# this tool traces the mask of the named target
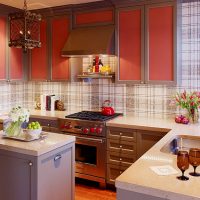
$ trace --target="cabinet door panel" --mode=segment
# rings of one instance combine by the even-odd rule
[[[163,6],[161,7],[149,7],[148,10],[148,32],[149,46],[148,50],[149,50],[148,56],[149,74],[149,81],[173,81],[174,79],[174,65],[173,60],[174,62],[173,41],[174,43],[173,34],[173,6]]]
[[[1,46],[0,57],[0,80],[5,80],[6,78],[6,17],[0,17],[0,42]]]
[[[67,40],[69,32],[69,18],[67,17],[63,17],[61,18],[57,18],[52,20],[52,80],[68,80],[69,78],[69,59],[67,58],[61,57],[61,51],[63,47],[63,46]]]
[[[43,21],[41,22],[40,33],[41,47],[39,48],[35,48],[32,50],[31,57],[31,70],[30,75],[32,80],[47,80],[48,78],[48,70],[47,65],[48,67],[47,58],[47,22],[45,21]]]
[[[83,25],[92,24],[113,22],[113,11],[111,10],[105,10],[103,11],[97,11],[77,13],[75,15],[75,24],[78,25]]]
[[[31,196],[30,192],[31,178],[30,173],[31,175],[31,169],[28,163],[28,160],[26,160],[15,157],[0,155],[0,163],[1,161],[0,168],[0,175],[1,179],[0,184],[0,199],[3,200],[30,200],[30,196]]]
[[[10,65],[9,72],[10,80],[22,80],[23,78],[23,56],[22,58],[23,54],[22,49],[18,49],[18,48],[11,47],[10,50]]]
[[[141,77],[142,71],[142,47],[141,43],[142,39],[142,32],[141,28],[142,24],[142,15],[143,13],[141,8],[136,9],[124,10],[123,10],[119,12],[118,21],[119,19],[119,26],[118,30],[119,38],[119,80],[122,81],[135,81],[133,80],[139,81],[143,78]]]
[[[38,177],[42,177],[38,183],[38,200],[70,200],[72,199],[72,192],[73,184],[72,186],[73,181],[72,178],[73,174],[71,174],[72,172],[72,160],[72,152],[71,148],[67,148],[69,149],[66,149],[56,153],[52,152],[52,155],[43,159],[39,160],[39,162]]]

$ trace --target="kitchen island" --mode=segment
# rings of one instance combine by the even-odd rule
[[[115,183],[117,190],[117,199],[120,200],[159,200],[163,199],[178,200],[195,200],[200,199],[200,192],[199,188],[200,182],[200,177],[193,177],[188,174],[193,171],[193,167],[191,165],[185,174],[189,177],[189,181],[179,181],[176,177],[182,175],[176,164],[177,160],[175,155],[162,151],[164,145],[168,143],[170,140],[178,135],[186,135],[195,136],[200,140],[200,124],[192,124],[186,125],[180,124],[176,124],[173,119],[161,119],[149,117],[149,118],[134,116],[124,116],[114,119],[107,123],[107,126],[116,127],[131,128],[139,130],[155,131],[159,131],[168,130],[169,132],[157,143],[134,163],[124,172],[117,178]],[[162,176],[158,175],[149,168],[152,166],[162,166],[165,165],[170,165],[179,172],[172,175]],[[198,167],[196,171],[200,171]]]
[[[75,137],[61,134],[48,133],[46,138],[41,139],[30,142],[25,142],[2,138],[2,132],[0,132],[0,199],[5,200],[50,200],[74,200],[74,188],[75,184],[74,180],[75,146]]]

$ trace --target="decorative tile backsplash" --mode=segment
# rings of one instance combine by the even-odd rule
[[[65,105],[66,110],[100,110],[104,100],[109,99],[111,100],[116,111],[116,112],[129,113],[133,113],[139,115],[152,115],[162,117],[166,117],[170,115],[174,115],[177,111],[175,107],[170,107],[169,104],[170,100],[175,93],[186,89],[187,91],[200,90],[200,42],[199,38],[200,20],[198,20],[200,13],[200,1],[195,2],[182,3],[182,24],[181,28],[182,40],[182,50],[180,53],[182,57],[181,68],[179,75],[178,86],[156,85],[148,85],[144,84],[132,85],[120,84],[112,83],[111,80],[104,79],[98,80],[97,79],[90,82],[79,82],[75,83],[63,82],[39,82],[17,83],[0,83],[0,111],[9,110],[12,106],[19,105],[25,106],[30,108],[34,108],[35,99],[41,95],[39,94],[53,94],[58,95]],[[113,70],[116,62],[113,57],[108,58],[104,57],[102,59],[103,64],[109,64]],[[92,62],[92,58],[83,59],[83,68],[86,69]]]

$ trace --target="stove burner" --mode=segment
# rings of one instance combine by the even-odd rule
[[[101,112],[85,111],[81,111],[83,112],[80,112],[72,114],[65,116],[65,118],[81,119],[82,120],[98,121],[106,121],[114,118],[123,114],[119,113],[115,113],[114,115],[108,116],[102,115]]]

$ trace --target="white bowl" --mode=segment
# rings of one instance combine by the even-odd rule
[[[42,131],[42,128],[38,128],[40,129],[32,129],[34,130],[30,129],[27,129],[27,134],[31,136],[31,138],[36,139],[38,139],[39,138]]]

